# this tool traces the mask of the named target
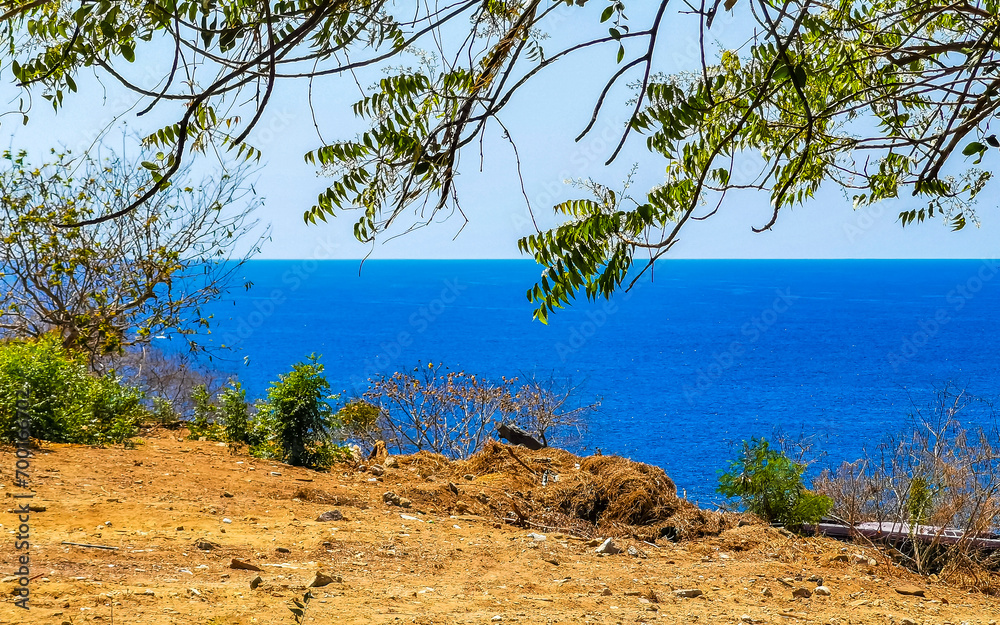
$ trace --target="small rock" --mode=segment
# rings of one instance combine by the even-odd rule
[[[340,521],[344,520],[343,514],[338,510],[329,510],[331,511],[326,511],[319,515],[316,519],[316,521],[321,522],[329,522]]]
[[[473,481],[475,478],[476,477],[472,474],[466,474],[462,477],[467,481]]]
[[[227,491],[224,491],[222,495],[225,498],[232,498],[235,496]]]
[[[462,501],[458,501],[455,505],[455,511],[459,514],[464,514],[469,510],[469,506],[466,502]]]
[[[503,620],[503,617],[500,615],[496,615],[491,618],[492,623],[493,622],[499,622]]]
[[[765,586],[762,590],[762,595],[766,597],[773,597],[773,593],[770,588],[766,587]]]
[[[260,586],[263,581],[261,577],[262,576],[256,576],[252,581],[251,579],[250,586],[251,590],[254,590]]]
[[[679,597],[688,598],[695,598],[700,596],[704,594],[702,590],[695,588],[690,589],[681,589],[673,591],[674,595]]]
[[[604,596],[610,596],[613,594],[612,593],[611,589],[606,587],[602,590],[601,595]]]
[[[811,598],[812,592],[806,588],[802,587],[798,587],[792,591],[792,596],[796,598]]]
[[[195,542],[195,547],[201,550],[208,551],[212,550],[215,546],[211,543],[203,540]]]
[[[636,597],[640,595],[640,591],[627,591],[623,594],[625,594],[625,596],[636,596]]]
[[[611,538],[607,538],[599,547],[596,548],[595,552],[599,554],[613,555],[621,552],[621,549],[616,546]]]
[[[176,529],[176,531],[184,531],[184,526],[178,526]]]
[[[813,582],[820,586],[823,585],[823,578],[819,576],[814,574],[806,578],[806,581]]]
[[[226,524],[231,524],[232,522],[232,520],[228,518],[223,518],[222,522]]]
[[[917,625],[919,624],[915,621],[909,618],[904,618],[900,620],[900,625]]]
[[[526,536],[537,542],[545,541],[547,538],[545,535],[536,533],[530,533]]]
[[[341,582],[342,578],[338,575],[332,576],[318,571],[315,576],[308,586],[309,587],[323,587],[335,582]]]
[[[273,471],[269,473],[272,476],[281,476],[281,473],[276,471]]]
[[[752,617],[748,614],[744,614],[740,616],[740,620],[741,622],[752,623],[753,621]]]
[[[253,564],[233,558],[231,561],[230,568],[240,570],[247,570],[260,572],[264,570]]]
[[[821,596],[830,596],[831,592],[829,588],[823,585],[820,585],[815,588],[814,593]]]
[[[290,549],[282,547],[276,547],[276,552],[285,554],[290,553]]]
[[[482,492],[480,492],[476,497],[476,498],[481,504],[486,505],[489,503],[489,497],[486,493]]]
[[[386,458],[383,464],[384,468],[388,469],[389,468],[396,468],[399,466],[397,461],[395,457],[390,456]]]
[[[631,545],[627,549],[627,554],[632,557],[636,557],[644,559],[648,557],[646,553]]]
[[[397,505],[404,508],[408,508],[412,507],[412,501],[407,498],[403,497],[400,497]]]
[[[388,491],[383,494],[383,501],[390,505],[399,505],[400,497],[393,492]]]
[[[895,590],[898,594],[905,595],[923,597],[926,595],[924,589],[918,587],[913,585],[902,585],[895,588]]]
[[[385,473],[385,467],[382,465],[372,465],[370,468],[370,473],[376,477],[381,476]]]

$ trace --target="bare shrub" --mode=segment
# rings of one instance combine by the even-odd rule
[[[992,591],[997,581],[994,574],[1000,558],[977,547],[976,539],[993,537],[1000,520],[1000,449],[993,406],[983,400],[946,388],[938,392],[936,402],[930,410],[914,409],[914,430],[909,434],[891,436],[863,459],[823,472],[815,482],[817,490],[835,499],[834,515],[851,525],[866,522],[888,523],[909,535],[906,540],[883,541],[898,560],[921,574],[938,573],[960,583]],[[975,421],[994,423],[991,428],[966,429],[962,424],[966,414],[977,417]]]
[[[215,396],[223,387],[228,377],[225,372],[215,369],[201,361],[190,352],[170,353],[152,346],[140,346],[122,353],[107,356],[99,364],[100,369],[113,371],[142,390],[150,400],[157,397],[167,401],[178,415],[188,417],[192,415],[195,405],[193,398],[196,388],[203,385],[211,396]]]
[[[427,451],[453,458],[467,458],[492,439],[497,425],[503,422],[515,423],[548,444],[547,437],[555,436],[559,440],[571,440],[582,431],[584,414],[596,409],[597,404],[574,406],[573,400],[574,387],[559,386],[554,380],[542,381],[533,378],[521,384],[516,378],[503,377],[495,381],[462,371],[451,371],[445,365],[419,365],[409,372],[400,372],[370,380],[370,388],[360,399],[348,403],[336,416],[348,434],[370,448],[380,440],[397,453]]]

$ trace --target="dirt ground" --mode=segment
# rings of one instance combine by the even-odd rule
[[[207,624],[294,623],[290,602],[302,596],[318,571],[333,577],[332,584],[314,588],[303,622],[310,623],[782,623],[977,624],[995,624],[1000,617],[1000,601],[905,572],[873,551],[823,538],[797,538],[761,525],[742,525],[712,536],[674,543],[662,538],[653,544],[624,536],[614,540],[624,552],[600,556],[579,531],[519,527],[503,522],[490,504],[512,487],[502,475],[456,475],[403,459],[379,476],[349,468],[320,473],[231,453],[214,442],[179,440],[183,433],[160,430],[147,434],[134,450],[44,444],[29,461],[36,511],[30,514],[30,611],[15,607],[18,523],[13,494],[25,492],[14,484],[14,450],[0,451],[3,544],[0,548],[0,623]],[[406,508],[382,500],[388,490],[413,503]],[[918,587],[924,597],[897,593],[904,584]],[[261,572],[231,568],[234,559],[254,565]],[[340,512],[340,521],[315,520],[327,511]],[[679,590],[701,590],[700,597],[680,597]],[[543,453],[518,449],[526,462]],[[792,596],[799,587],[812,592],[810,598]],[[107,546],[116,550],[69,545],[65,542]],[[814,592],[820,582],[831,591],[828,596]]]

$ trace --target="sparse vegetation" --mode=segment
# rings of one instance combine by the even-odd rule
[[[520,384],[517,378],[502,377],[497,381],[463,371],[451,371],[441,363],[415,366],[411,372],[400,372],[370,380],[369,390],[358,400],[348,403],[337,415],[350,436],[369,446],[380,440],[398,453],[428,451],[452,458],[467,458],[482,448],[494,435],[496,425],[502,422],[512,422],[524,428],[532,435],[543,441],[570,439],[582,429],[585,414],[596,409],[598,402],[576,406],[573,387],[563,387],[554,380],[540,381],[532,379]]]

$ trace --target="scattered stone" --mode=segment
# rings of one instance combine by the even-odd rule
[[[400,497],[392,491],[388,491],[383,494],[383,501],[390,505],[399,505]]]
[[[232,520],[228,518],[224,518],[223,517],[222,522],[226,524],[231,524],[232,522]]]
[[[530,533],[526,536],[537,542],[545,541],[547,538],[545,535],[536,533]]]
[[[744,614],[740,616],[740,620],[741,622],[752,623],[753,621],[752,617],[748,614]]]
[[[176,529],[176,531],[184,531],[184,526],[178,526]]]
[[[610,596],[613,594],[612,593],[611,589],[606,587],[602,590],[601,595],[604,596]]]
[[[925,597],[925,590],[916,586],[912,585],[902,585],[895,588],[895,590],[898,594],[912,596]]]
[[[503,617],[500,615],[496,615],[491,618],[492,623],[493,622],[499,622],[503,620]]]
[[[624,592],[625,596],[639,596],[641,593],[638,591],[628,591]]]
[[[341,582],[342,578],[338,575],[332,576],[318,571],[315,576],[308,586],[309,588],[318,587],[323,587],[335,582]]]
[[[283,547],[277,547],[275,552],[286,554],[290,553],[290,549]]]
[[[762,590],[762,595],[766,597],[773,597],[773,593],[769,587],[764,587]]]
[[[628,556],[642,558],[644,559],[648,557],[646,553],[633,546],[630,545],[627,549]]]
[[[213,549],[214,545],[208,541],[200,540],[195,543],[195,547],[200,550],[209,551]]]
[[[467,481],[473,481],[475,478],[476,477],[472,474],[466,474],[462,477]]]
[[[802,587],[798,587],[792,591],[792,596],[796,598],[811,598],[812,592],[806,588]]]
[[[321,522],[328,522],[343,521],[344,517],[342,513],[338,510],[331,510],[321,513],[316,519],[316,521]]]
[[[256,576],[252,581],[251,579],[250,586],[251,590],[254,590],[260,586],[263,581],[263,580],[260,576]]]
[[[371,466],[369,470],[372,475],[377,477],[382,476],[385,472],[385,466],[376,464]]]
[[[407,498],[403,497],[400,497],[398,501],[398,505],[403,508],[408,508],[412,507],[412,501]]]
[[[877,566],[877,561],[862,554],[852,554],[849,561],[853,564],[860,565]]]
[[[388,456],[383,463],[384,468],[388,469],[391,468],[397,468],[399,465],[397,459],[393,456]]]
[[[233,558],[230,565],[230,568],[240,570],[247,570],[259,572],[264,570],[253,564]]]
[[[459,514],[465,514],[469,510],[469,506],[466,502],[462,501],[458,501],[455,506],[455,511]]]
[[[599,554],[612,555],[620,553],[621,549],[616,546],[611,538],[607,538],[595,551]]]
[[[225,498],[232,498],[235,496],[227,491],[224,491],[222,495]]]
[[[910,618],[905,618],[905,617],[900,620],[900,625],[918,625],[918,623]]]
[[[823,585],[823,578],[817,575],[813,574],[806,578],[806,581],[813,582],[817,584],[819,586]]]
[[[675,596],[685,598],[695,598],[700,596],[704,594],[702,590],[695,588],[690,589],[681,589],[673,591]]]
[[[480,492],[476,497],[476,498],[481,504],[486,505],[489,503],[489,496],[484,492]]]
[[[542,560],[553,565],[554,566],[559,566],[559,564],[558,560],[554,559],[546,559]]]
[[[831,592],[829,588],[823,585],[819,585],[814,590],[815,594],[822,596],[830,596]]]
[[[281,476],[281,473],[276,471],[273,471],[269,473],[272,476]]]

